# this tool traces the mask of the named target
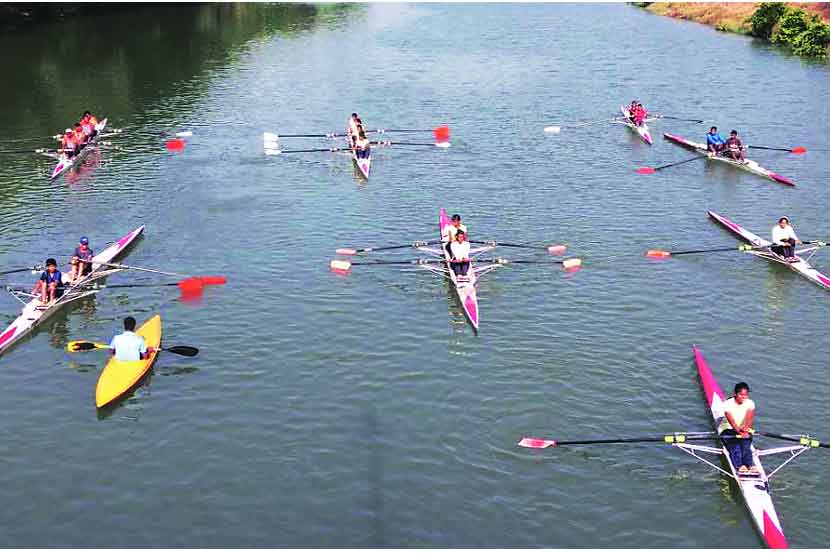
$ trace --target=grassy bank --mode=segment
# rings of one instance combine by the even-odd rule
[[[827,58],[830,53],[830,3],[733,3],[727,2],[713,3],[675,2],[659,3],[639,2],[635,4],[659,15],[689,20],[713,26],[718,30],[755,36],[789,48],[795,54],[810,57]]]

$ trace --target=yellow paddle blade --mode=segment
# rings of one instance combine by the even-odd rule
[[[95,349],[109,349],[109,345],[94,342],[79,340],[77,341],[71,341],[68,343],[66,348],[68,352],[74,352],[89,351]]]

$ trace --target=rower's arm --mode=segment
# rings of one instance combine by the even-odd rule
[[[725,416],[735,432],[739,433],[739,435],[742,431],[741,427],[736,423],[731,413],[727,411],[726,413],[725,411]]]
[[[752,431],[752,425],[754,417],[754,408],[747,411],[744,421],[744,427],[745,431],[750,432]]]

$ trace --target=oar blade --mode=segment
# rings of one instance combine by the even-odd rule
[[[636,168],[636,173],[644,175],[647,175],[656,173],[656,169],[651,167],[641,167],[637,169]]]
[[[791,153],[798,155],[806,154],[807,150],[807,149],[803,147],[796,147],[792,149],[791,148]]]
[[[435,138],[436,143],[448,143],[450,136],[450,130],[448,125],[442,125],[434,129],[433,133]]]
[[[342,255],[353,256],[357,254],[357,250],[356,249],[348,248],[339,248],[335,250],[338,255]]]
[[[216,276],[208,276],[194,277],[199,279],[203,285],[223,285],[227,283],[227,277],[215,275]]]
[[[197,356],[199,352],[198,348],[190,346],[179,345],[168,348],[163,348],[163,350],[172,353],[179,355],[188,357],[192,357]]]
[[[549,133],[557,134],[561,132],[561,127],[559,126],[549,126],[544,128],[544,132]]]
[[[169,151],[178,152],[182,151],[186,145],[185,141],[179,138],[175,138],[165,142],[165,146]]]
[[[544,449],[550,447],[556,447],[558,443],[554,440],[548,440],[529,437],[523,437],[518,443],[519,446],[527,448],[538,449]]]
[[[108,349],[108,345],[94,343],[89,341],[70,341],[66,347],[67,351],[72,352],[77,352],[88,351],[96,349]]]
[[[341,273],[345,273],[351,270],[352,263],[345,260],[332,260],[330,263],[330,269],[335,272]]]
[[[671,252],[660,250],[647,250],[646,256],[651,258],[658,259],[663,259],[671,257]]]
[[[582,260],[579,258],[570,258],[572,259],[567,259],[562,262],[563,267],[565,271],[569,272],[573,272],[582,268]]]
[[[560,256],[565,254],[567,250],[567,245],[551,245],[546,248],[551,255]]]

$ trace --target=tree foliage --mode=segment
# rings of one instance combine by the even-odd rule
[[[783,2],[762,2],[759,6],[749,20],[751,27],[751,35],[758,37],[768,39],[771,37],[773,30],[779,19],[787,9]]]

